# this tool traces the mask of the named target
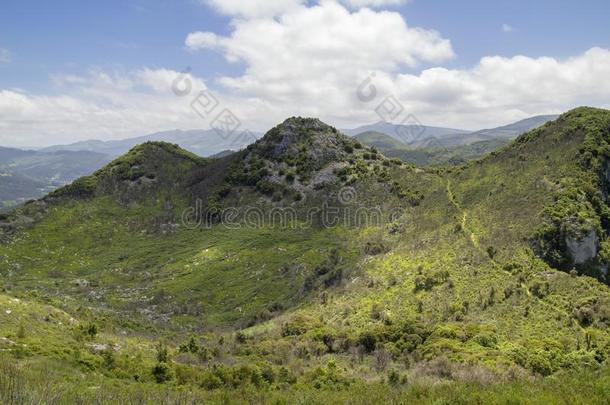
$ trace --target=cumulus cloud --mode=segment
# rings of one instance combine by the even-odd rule
[[[511,32],[513,31],[513,27],[510,25],[505,23],[503,24],[502,25],[502,31],[505,32]]]
[[[184,44],[191,49],[221,49],[230,62],[242,61],[247,64],[250,75],[243,81],[251,81],[258,73],[268,75],[264,79],[281,80],[299,77],[308,72],[316,74],[327,73],[330,66],[344,71],[365,70],[380,68],[392,70],[404,65],[415,66],[420,62],[440,62],[454,57],[450,41],[441,37],[436,31],[409,26],[398,12],[378,12],[367,9],[351,12],[341,5],[333,1],[322,1],[319,5],[304,7],[285,12],[277,18],[237,19],[233,21],[234,30],[230,36],[225,37],[209,32],[195,32],[188,35]]]
[[[270,124],[292,114],[320,116],[341,125],[378,119],[372,105],[360,102],[355,96],[356,87],[370,74],[374,73],[374,83],[380,95],[395,95],[406,109],[426,123],[471,128],[493,126],[540,113],[555,113],[582,104],[600,105],[607,102],[610,91],[603,78],[609,73],[608,50],[595,48],[571,59],[485,56],[475,67],[467,69],[428,68],[416,74],[403,73],[424,63],[439,65],[454,56],[450,41],[434,31],[408,25],[400,13],[367,9],[350,10],[336,1],[322,1],[315,5],[293,9],[273,18],[234,19],[231,35],[221,36],[208,32],[191,33],[186,40],[186,45],[193,50],[209,49],[221,52],[229,62],[241,62],[246,66],[243,74],[218,78],[228,94],[258,106],[258,114],[268,116]]]
[[[610,49],[593,48],[580,55],[563,60],[548,57],[534,58],[519,56],[508,58],[496,56],[482,58],[479,63],[468,69],[429,68],[414,74],[377,69],[357,77],[349,72],[334,72],[330,64],[328,74],[315,77],[305,76],[303,80],[273,81],[267,92],[247,80],[261,81],[257,70],[231,79],[231,87],[215,94],[224,108],[228,108],[251,130],[266,130],[291,115],[316,116],[339,127],[349,127],[380,120],[374,109],[389,96],[394,96],[402,104],[405,114],[412,114],[425,124],[475,129],[500,125],[538,114],[562,112],[579,105],[610,107],[610,84],[606,79],[610,74]],[[58,95],[52,96],[7,89],[0,91],[0,144],[10,146],[35,146],[89,139],[115,139],[172,129],[209,128],[209,123],[191,109],[192,98],[206,87],[204,80],[191,74],[164,69],[142,69],[124,73],[93,71],[81,76],[69,75],[53,75]],[[189,97],[179,96],[172,90],[177,78],[189,83]],[[364,99],[356,96],[359,87],[370,93],[371,86],[375,88],[374,97]],[[256,75],[245,80],[246,75]]]
[[[533,58],[522,56],[507,58],[498,56],[484,57],[474,68],[462,70],[435,68],[425,70],[418,75],[400,74],[390,78],[386,85],[395,90],[399,98],[407,103],[414,113],[419,114],[429,122],[441,122],[452,125],[471,127],[484,127],[542,113],[558,113],[580,105],[609,106],[610,92],[610,83],[602,78],[610,75],[610,49],[592,48],[581,55],[563,60],[549,57]]]
[[[205,0],[199,0],[203,3],[206,4],[222,14],[250,18],[271,17],[295,10],[302,6],[307,6],[307,0]],[[405,4],[410,0],[337,0],[341,3],[353,9],[366,8],[364,7],[377,8],[402,5]],[[327,0],[319,0],[322,3]]]
[[[188,34],[184,44],[191,50],[199,50],[208,48],[213,49],[221,45],[221,38],[215,34],[210,32],[196,32]]]
[[[353,9],[331,0],[315,4],[295,2],[283,9],[289,2],[272,2],[279,8],[264,15],[239,10],[240,2],[222,2],[232,17],[232,31],[227,35],[205,32],[190,33],[185,40],[186,46],[193,51],[219,52],[229,61],[245,67],[240,74],[217,77],[215,96],[251,130],[264,131],[291,115],[316,116],[336,126],[346,128],[380,120],[375,110],[389,95],[400,102],[405,114],[411,114],[424,124],[472,129],[497,126],[538,114],[559,113],[580,105],[610,107],[610,50],[596,47],[570,58],[486,56],[472,67],[456,69],[441,66],[454,56],[450,41],[435,31],[409,25],[399,13],[366,8]],[[114,139],[171,129],[209,128],[210,123],[194,113],[191,104],[193,95],[206,88],[205,79],[167,69],[143,69],[127,72],[92,71],[82,75],[55,75],[50,78],[57,88],[54,96],[11,89],[0,89],[0,145],[41,145],[95,138]],[[190,98],[172,89],[178,76],[189,82]],[[372,97],[358,97],[358,91],[364,88]]]
[[[53,96],[34,94],[16,90],[0,90],[0,144],[7,146],[40,146],[95,138],[114,139],[135,136],[163,130],[198,128],[206,127],[201,119],[190,107],[188,100],[175,94],[172,87],[176,79],[189,80],[191,95],[206,89],[204,81],[190,74],[163,69],[144,69],[125,73],[94,71],[82,76],[70,75],[54,75],[51,80],[57,87],[59,95]]]
[[[316,5],[291,9],[273,18],[234,19],[232,23],[234,29],[230,35],[222,36],[209,32],[193,32],[186,37],[185,45],[192,50],[212,49],[221,52],[229,62],[242,62],[246,67],[244,74],[236,77],[221,77],[219,81],[231,95],[258,104],[259,112],[279,121],[289,105],[294,113],[320,115],[332,103],[333,109],[348,114],[352,107],[349,101],[358,82],[371,71],[397,72],[404,67],[415,67],[423,63],[439,63],[455,56],[450,42],[435,31],[409,26],[399,12],[377,11],[366,8],[354,11],[334,1],[323,1]]]

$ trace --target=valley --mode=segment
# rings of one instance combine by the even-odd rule
[[[204,158],[169,142],[142,142],[96,171],[35,200],[0,214],[0,403],[32,403],[53,397],[60,403],[155,403],[161,397],[176,403],[431,403],[605,403],[610,395],[610,293],[607,276],[610,253],[607,167],[610,156],[610,111],[581,106],[496,147],[451,164],[444,158],[416,166],[384,151],[398,148],[384,136],[350,137],[317,119],[293,117],[274,127],[254,143],[236,153]],[[289,222],[267,223],[253,221],[252,213],[265,215],[287,208],[296,214]],[[328,226],[321,206],[333,208],[347,220]],[[200,204],[206,221],[191,217]]]

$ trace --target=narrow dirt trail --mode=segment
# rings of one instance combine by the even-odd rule
[[[462,219],[460,223],[462,229],[469,239],[475,248],[481,251],[477,236],[468,226],[468,213],[462,208],[457,199],[451,188],[451,180],[447,178],[446,190],[448,197],[450,201],[454,206],[462,215]]]
[[[483,255],[487,257],[489,256],[486,250],[481,248],[477,236],[468,226],[468,214],[459,203],[451,188],[451,180],[447,179],[446,191],[449,199],[456,209],[462,214],[462,218],[460,224],[464,233],[469,239],[475,248]],[[542,299],[538,301],[549,310],[549,313],[558,313],[567,318],[572,317],[568,312],[549,303]],[[528,297],[532,297],[532,294],[528,285],[523,283],[519,285],[525,290]],[[510,272],[501,268],[501,266],[492,259],[491,261],[493,266],[507,274],[511,274]],[[582,326],[577,323],[578,328],[585,337],[587,332]]]

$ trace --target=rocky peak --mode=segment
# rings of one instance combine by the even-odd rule
[[[297,156],[304,160],[309,160],[317,166],[321,166],[332,160],[338,160],[351,151],[357,142],[341,133],[335,128],[315,118],[292,117],[272,129],[261,139],[252,146],[250,150],[269,160],[280,161],[289,160]]]

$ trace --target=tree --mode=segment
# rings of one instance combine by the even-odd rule
[[[167,363],[157,363],[153,368],[152,373],[157,383],[161,384],[171,380],[172,376],[171,369]]]

